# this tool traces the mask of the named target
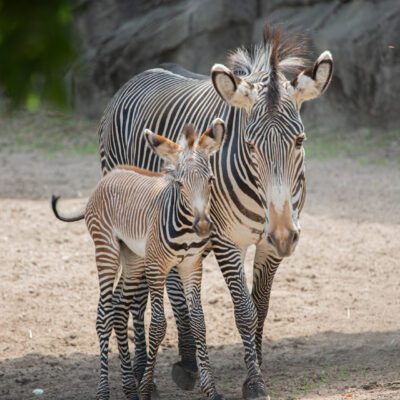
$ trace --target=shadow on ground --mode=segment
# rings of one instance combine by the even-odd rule
[[[324,397],[335,394],[340,395],[350,390],[363,391],[375,391],[384,388],[394,395],[387,398],[400,398],[400,386],[397,375],[400,368],[400,331],[392,332],[371,332],[352,334],[325,332],[313,336],[290,338],[275,342],[265,340],[263,370],[272,399],[296,399],[312,395]],[[98,360],[96,356],[76,353],[69,356],[30,354],[18,359],[9,359],[0,363],[0,396],[2,400],[31,399],[33,388],[42,388],[44,392],[43,399],[61,400],[71,399],[82,400],[95,398]],[[245,371],[242,359],[242,344],[211,347],[210,353],[218,387],[227,399],[241,399],[241,385],[245,377]],[[157,370],[157,380],[162,399],[204,399],[198,388],[193,392],[183,392],[176,387],[170,378],[170,366],[176,358],[176,349],[167,349],[160,354]],[[111,399],[123,399],[120,381],[118,357],[115,353],[111,355],[110,382],[112,393]]]

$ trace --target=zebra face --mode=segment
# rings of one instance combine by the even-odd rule
[[[212,228],[212,224],[209,214],[209,204],[212,180],[214,180],[210,166],[209,157],[214,153],[219,150],[225,135],[225,124],[221,119],[216,118],[211,125],[199,138],[192,125],[185,125],[178,145],[170,140],[155,134],[148,130],[145,131],[145,136],[151,148],[160,156],[171,164],[171,173],[183,199],[182,203],[186,207],[182,211],[193,221],[192,226],[195,233],[202,237],[209,236]]]
[[[256,178],[260,196],[264,206],[266,219],[265,228],[267,240],[276,250],[279,256],[283,257],[292,254],[298,242],[300,233],[299,214],[305,199],[304,156],[303,141],[305,137],[303,125],[299,114],[291,98],[282,96],[281,100],[273,111],[266,111],[264,102],[256,103],[251,113],[245,134],[245,140],[248,147],[255,170],[257,174]]]
[[[176,176],[181,188],[182,193],[186,198],[191,207],[193,217],[194,217],[192,226],[196,234],[203,238],[211,234],[212,224],[209,214],[209,203],[212,183],[214,179],[209,162],[210,155],[218,151],[222,143],[225,133],[225,124],[219,117],[213,121],[211,126],[198,139],[197,134],[193,135],[195,131],[192,127],[190,136],[186,127],[184,129],[181,141],[183,151],[176,167]]]
[[[303,58],[297,56],[296,49],[302,46],[294,41],[282,40],[281,32],[265,29],[264,34],[264,46],[256,47],[251,53],[243,49],[238,50],[229,57],[231,69],[219,64],[214,65],[211,70],[212,83],[221,98],[231,106],[245,110],[241,115],[245,122],[243,131],[237,133],[244,136],[244,145],[247,149],[254,168],[257,186],[265,212],[265,231],[268,242],[273,246],[280,257],[289,256],[294,250],[299,239],[300,229],[298,218],[305,199],[304,154],[302,143],[305,137],[303,125],[299,114],[302,103],[318,97],[325,92],[330,83],[333,69],[333,60],[329,51],[323,52],[311,68],[307,68]],[[290,83],[285,77],[285,73],[294,71],[301,71]]]
[[[209,164],[208,156],[204,152],[195,150],[185,157],[178,163],[176,173],[176,180],[180,188],[181,195],[185,197],[186,202],[189,206],[188,214],[194,217],[192,227],[196,234],[202,237],[209,236],[212,228],[212,224],[209,214],[209,204],[211,188],[213,177]]]

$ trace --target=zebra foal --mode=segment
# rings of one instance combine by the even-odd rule
[[[185,126],[179,144],[146,130],[145,137],[151,149],[170,164],[165,173],[155,173],[128,166],[118,167],[101,179],[88,201],[84,215],[89,232],[94,242],[100,289],[96,328],[100,343],[100,377],[97,398],[108,399],[110,394],[108,379],[108,354],[109,338],[114,326],[117,336],[121,365],[124,392],[129,399],[138,399],[138,390],[141,400],[150,399],[153,386],[153,375],[157,352],[166,331],[163,296],[166,278],[172,267],[177,266],[182,281],[190,315],[190,326],[195,339],[199,363],[201,388],[208,397],[215,400],[221,398],[216,389],[210,368],[205,338],[205,326],[200,294],[202,271],[201,262],[202,254],[207,246],[212,224],[209,218],[209,201],[212,176],[208,157],[220,148],[225,132],[223,120],[215,119],[210,127],[199,138],[191,126]],[[135,291],[139,289],[144,276],[147,282],[151,299],[151,319],[149,335],[149,352],[145,371],[137,391],[128,348],[127,325],[129,312]],[[79,217],[61,215],[57,209],[57,197],[53,196],[52,205],[56,217],[64,221],[76,221]],[[113,290],[121,262],[122,267],[119,290]]]

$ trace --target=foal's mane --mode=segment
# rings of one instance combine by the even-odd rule
[[[125,170],[132,171],[145,176],[156,177],[166,176],[166,172],[162,171],[163,172],[156,172],[145,169],[140,168],[132,165],[120,164],[115,167],[115,169],[120,170]]]

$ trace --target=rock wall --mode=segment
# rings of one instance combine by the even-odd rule
[[[391,129],[400,127],[400,106],[397,100],[400,85],[400,0],[174,0],[86,0],[80,4],[76,19],[76,25],[82,41],[82,60],[73,70],[73,95],[76,108],[89,115],[98,117],[111,97],[120,86],[136,73],[164,62],[176,62],[193,71],[207,74],[214,62],[224,62],[228,51],[242,45],[247,46],[260,41],[263,21],[281,24],[290,32],[303,32],[310,38],[315,58],[322,50],[329,49],[334,56],[335,68],[333,84],[322,100],[307,104],[304,110],[304,118],[309,126],[325,126],[329,129],[371,125]]]

